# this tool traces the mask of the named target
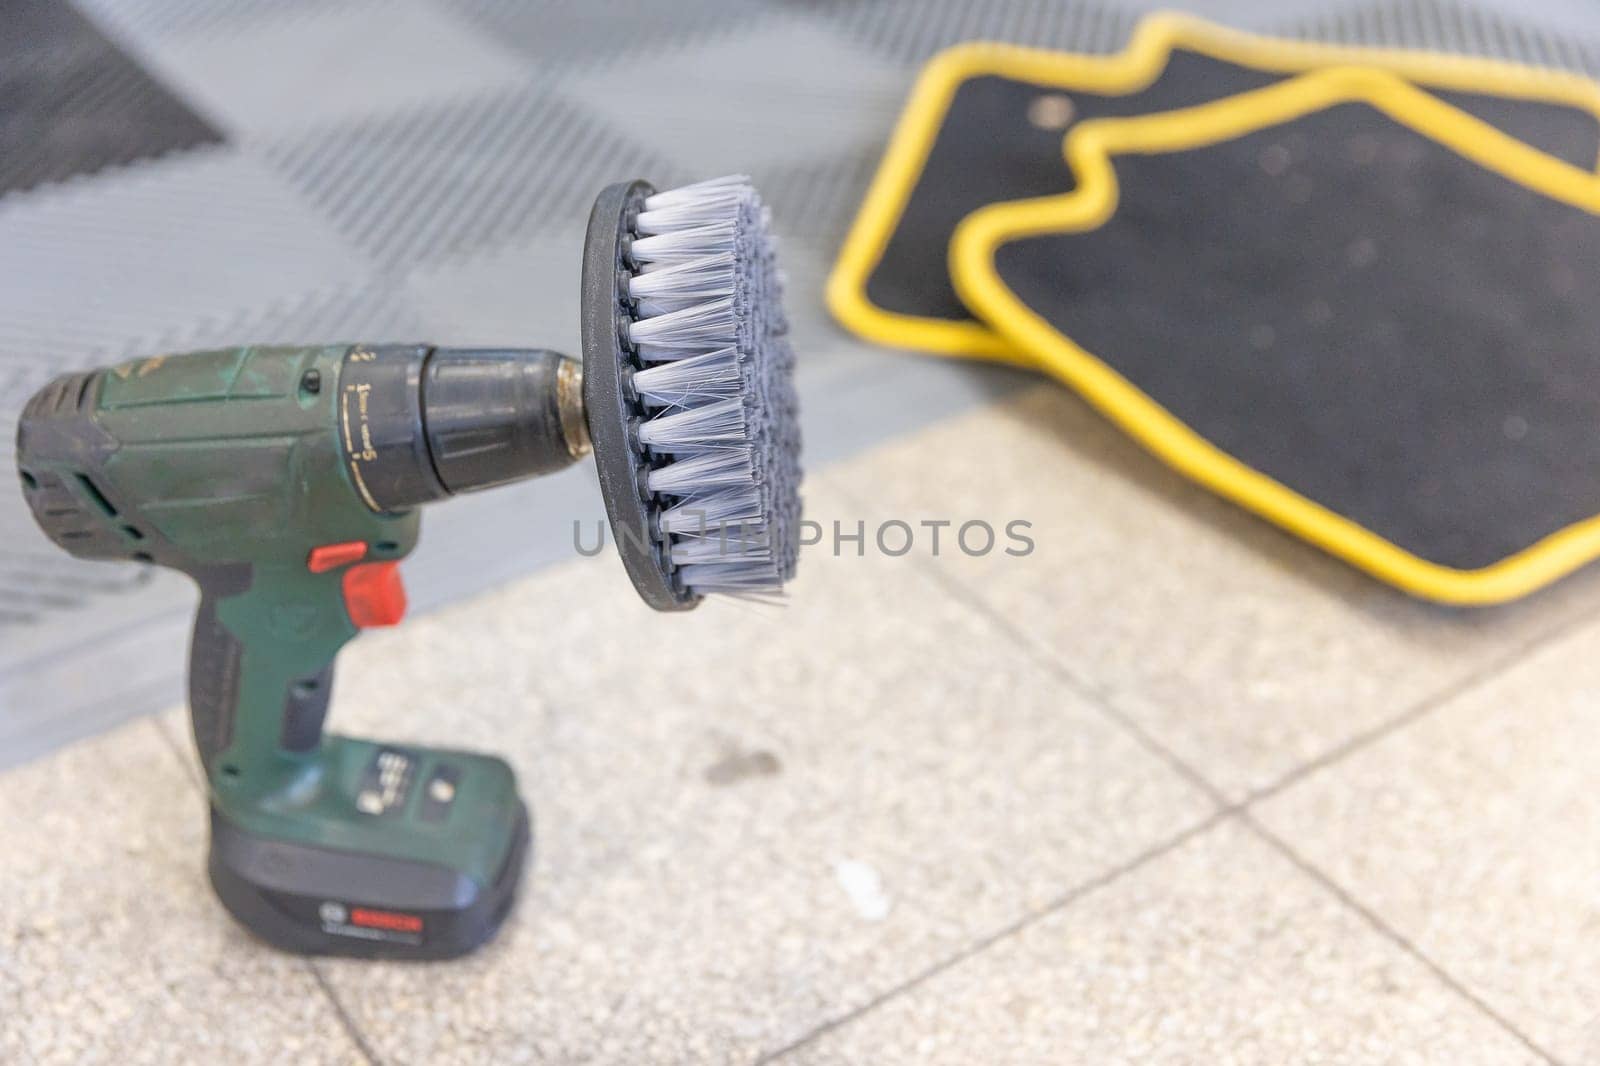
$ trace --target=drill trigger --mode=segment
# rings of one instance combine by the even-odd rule
[[[359,628],[367,628],[397,625],[402,619],[407,606],[406,594],[401,580],[396,561],[366,563],[350,567],[343,576],[342,589],[346,608],[352,623]]]

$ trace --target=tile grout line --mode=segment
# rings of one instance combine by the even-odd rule
[[[382,1060],[375,1052],[315,960],[307,956],[297,960],[311,975],[328,1002],[350,1041],[369,1066],[382,1066]],[[145,722],[161,738],[161,745],[179,762],[184,777],[202,798],[206,798],[206,786],[196,773],[195,764],[187,757],[187,753],[170,734],[163,721],[163,712],[147,716]]]
[[[1052,901],[975,940],[969,945],[843,1014],[826,1021],[779,1048],[756,1057],[755,1066],[762,1066],[779,1060],[867,1014],[1059,911],[1233,818],[1237,813],[1219,790],[1195,770],[1106,704],[1105,698],[1064,669],[967,588],[952,581],[934,567],[918,562],[915,568],[928,580],[941,588],[1017,643],[1028,657],[1042,664],[1099,712],[1110,717],[1141,745],[1213,801],[1210,814],[1168,839],[1137,853],[1133,858],[1071,888]],[[863,502],[832,478],[827,479],[831,488],[857,507]]]
[[[1600,618],[1600,607],[1578,612],[1538,633],[1483,667],[1460,678],[1423,697],[1396,715],[1331,747],[1288,771],[1278,779],[1249,793],[1238,805],[1246,809],[1278,795],[1301,781],[1341,762],[1350,756],[1421,720],[1433,712],[1483,686],[1521,665],[1546,647]]]
[[[1278,779],[1252,791],[1239,800],[1231,800],[1195,767],[1152,735],[1113,703],[1109,696],[1062,665],[1050,649],[1039,644],[1032,635],[1020,629],[968,585],[943,573],[938,568],[918,563],[933,580],[986,619],[1026,651],[1030,657],[1089,702],[1196,787],[1202,790],[1228,812],[1244,811],[1401,730],[1516,667],[1547,646],[1600,617],[1600,607],[1577,612],[1534,635],[1484,666],[1439,688],[1384,721],[1337,744],[1294,767]]]
[[[934,567],[918,564],[934,582],[987,621],[1020,648],[1026,656],[1061,682],[1126,733],[1150,754],[1158,758],[1172,770],[1211,800],[1219,812],[1228,813],[1238,805],[1200,772],[1113,704],[1108,696],[1064,666],[1029,634],[1021,630],[972,589]]]
[[[1533,636],[1487,666],[1444,687],[1376,727],[1350,739],[1302,765],[1277,782],[1223,807],[1222,816],[1239,818],[1240,822],[1282,854],[1379,933],[1421,964],[1443,984],[1552,1066],[1561,1066],[1560,1060],[1538,1045],[1511,1022],[1329,876],[1262,825],[1253,815],[1254,804],[1277,794],[1305,778],[1334,765],[1414,723],[1521,664],[1542,649],[1600,616],[1600,610],[1581,611]],[[1223,795],[1199,771],[1129,720],[1097,690],[1075,678],[1027,634],[1020,631],[969,587],[941,575],[936,579],[1020,643],[1049,670],[1073,685],[1114,721],[1132,730],[1133,734],[1187,778],[1215,797]]]
[[[776,1062],[917,988],[946,971],[982,953],[1001,942],[1019,934],[1047,917],[1066,909],[1079,900],[1096,892],[1235,817],[1232,812],[1218,810],[1171,837],[1149,847],[1127,860],[1069,889],[1053,900],[980,937],[955,953],[927,967],[854,1008],[824,1022],[777,1049],[760,1054],[754,1061],[754,1066],[763,1066]]]
[[[1392,943],[1417,960],[1451,990],[1552,1066],[1562,1064],[1347,892],[1251,817],[1250,806],[1287,788],[1307,776],[1335,764],[1517,665],[1535,651],[1594,617],[1600,611],[1582,612],[1533,638],[1492,664],[1425,698],[1392,719],[1310,760],[1271,785],[1233,803],[1207,778],[1112,705],[1107,696],[1063,667],[1050,652],[1018,629],[971,588],[920,560],[916,565],[923,574],[1013,640],[1025,654],[1082,697],[1214,803],[1210,816],[1100,875],[1071,888],[1055,900],[1016,919],[855,1008],[812,1029],[786,1045],[756,1057],[756,1066],[775,1062],[909,992],[949,970],[1225,822],[1238,819]],[[304,960],[357,1049],[372,1066],[382,1065],[314,960]],[[157,715],[151,721],[169,751],[180,760],[191,783],[199,787],[191,767]],[[861,500],[829,477],[829,485],[859,506]]]
[[[312,975],[316,983],[328,1000],[346,1033],[369,1066],[382,1066],[382,1061],[369,1043],[351,1015],[347,1011],[337,993],[321,968],[314,959],[307,958],[303,960],[305,967]]]
[[[1241,806],[1236,815],[1240,822],[1262,840],[1281,854],[1304,874],[1319,884],[1341,904],[1364,920],[1371,928],[1419,963],[1446,987],[1494,1022],[1531,1052],[1552,1066],[1563,1066],[1562,1061],[1537,1043],[1425,953],[1410,940],[1386,922],[1373,910],[1361,902],[1323,870],[1254,818],[1250,811]]]
[[[1242,800],[1230,800],[1221,789],[1114,705],[1109,696],[1062,665],[1053,653],[991,605],[980,592],[918,557],[913,565],[1008,636],[1034,660],[1088,701],[1200,790],[1208,794],[1225,810],[1242,810],[1283,791],[1307,777],[1333,765],[1417,721],[1437,709],[1518,666],[1546,646],[1600,617],[1600,607],[1579,611],[1532,636],[1487,665],[1445,685],[1386,720],[1335,745],[1295,767],[1275,781],[1247,793]],[[859,495],[829,475],[827,485],[859,508],[867,506]]]
[[[1212,801],[1217,811],[1226,812],[1236,805],[1219,788],[1186,761],[1152,736],[1113,704],[1105,694],[1067,669],[1029,634],[1016,626],[975,590],[918,556],[913,565],[932,582],[989,623],[1034,661],[1134,739],[1139,744]],[[859,508],[866,506],[859,497],[840,485],[836,479],[830,479],[829,485]]]
[[[1487,667],[1452,682],[1388,720],[1308,761],[1271,785],[1233,803],[1196,768],[1129,719],[1097,689],[1078,678],[1058,662],[1053,654],[1016,626],[972,588],[919,559],[918,569],[1017,643],[1026,653],[1183,777],[1221,805],[1204,826],[1235,817],[1386,938],[1415,959],[1447,987],[1552,1066],[1561,1066],[1560,1061],[1540,1046],[1326,874],[1261,825],[1252,815],[1252,806],[1319,771],[1335,765],[1514,668],[1546,646],[1600,616],[1600,609],[1578,612],[1525,641]],[[983,950],[1037,919],[1026,917],[907,983],[903,989],[888,992],[836,1022],[826,1023],[816,1031],[819,1036],[872,1009],[938,972]],[[830,480],[835,490],[859,507],[864,505],[858,496]],[[777,1054],[810,1042],[810,1034]],[[1131,871],[1131,867],[1113,872],[1106,883]],[[1058,903],[1063,908],[1075,900],[1070,894]],[[758,1066],[769,1058],[757,1059]]]

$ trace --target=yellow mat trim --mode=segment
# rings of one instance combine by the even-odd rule
[[[1084,55],[984,42],[959,45],[936,55],[920,74],[827,283],[826,299],[839,323],[865,339],[898,347],[1033,366],[1037,363],[983,324],[901,314],[873,305],[865,287],[896,228],[954,96],[964,80],[995,74],[1052,88],[1116,95],[1142,91],[1158,79],[1174,49],[1193,51],[1240,66],[1268,72],[1295,74],[1330,66],[1366,66],[1385,70],[1432,88],[1481,93],[1574,107],[1591,113],[1600,126],[1600,85],[1577,75],[1485,59],[1426,52],[1313,44],[1256,36],[1183,15],[1162,12],[1143,19],[1123,53],[1109,55]]]
[[[1541,152],[1388,73],[1362,68],[1334,68],[1197,107],[1133,118],[1090,120],[1067,135],[1064,153],[1078,180],[1077,189],[1064,195],[990,206],[966,218],[952,241],[951,269],[960,296],[1020,349],[1032,353],[1041,368],[1063,380],[1150,451],[1184,475],[1379,578],[1419,597],[1459,605],[1485,605],[1516,599],[1564,575],[1600,555],[1600,516],[1576,523],[1487,568],[1464,570],[1429,562],[1303,496],[1212,445],[1107,365],[1026,306],[996,273],[993,255],[1007,241],[1048,233],[1083,232],[1100,227],[1116,212],[1119,190],[1111,157],[1124,154],[1158,154],[1215,144],[1346,102],[1363,102],[1474,163],[1555,200],[1600,216],[1600,177]]]

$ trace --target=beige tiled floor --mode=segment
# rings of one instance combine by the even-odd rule
[[[1600,604],[1600,573],[1584,574],[1519,605],[1480,612],[1448,611],[1408,600],[1181,479],[1154,461],[1063,389],[1043,385],[1009,406],[989,410],[952,426],[904,439],[838,471],[838,482],[867,512],[909,521],[982,518],[996,525],[1016,519],[1032,522],[1036,551],[1020,560],[997,551],[976,559],[947,548],[929,567],[1011,625],[1049,660],[1191,763],[1232,800],[1241,800],[1368,731],[1514,658],[1526,646]]]
[[[0,1061],[148,1061],[617,1062],[1335,1062],[1589,1062],[1597,1042],[1600,816],[1592,795],[1600,588],[1585,576],[1517,608],[1468,616],[1413,604],[1187,487],[1049,387],[824,470],[809,483],[808,512],[827,527],[860,519],[1030,520],[1037,550],[1026,558],[919,549],[903,557],[810,550],[786,610],[711,604],[687,616],[656,616],[637,603],[614,558],[575,561],[357,643],[339,661],[337,729],[495,749],[517,766],[538,818],[538,852],[524,900],[501,940],[471,959],[439,966],[303,963],[260,948],[230,926],[204,885],[204,824],[182,717],[176,711],[0,777],[6,849],[0,872]]]
[[[362,1059],[307,962],[262,949],[222,916],[205,880],[206,821],[197,787],[152,720],[141,720],[0,777],[0,820],[5,825],[0,863],[0,1063],[143,1064],[255,1062],[356,1063]]]
[[[640,605],[612,558],[577,564],[483,600],[371,643],[341,681],[364,697],[346,725],[496,746],[522,769],[541,824],[539,869],[509,950],[448,972],[338,964],[329,975],[383,1055],[410,1049],[427,1061],[466,1061],[492,1048],[496,1061],[530,1045],[573,1058],[598,1037],[606,1061],[671,1061],[691,1053],[738,1061],[785,1044],[1088,880],[1207,818],[1213,807],[1204,796],[914,567],[814,556],[782,612],[713,603],[688,616],[658,615]],[[877,875],[888,913],[854,905],[839,881],[841,864]],[[421,1032],[404,1021],[440,993],[477,1007]],[[845,505],[819,484],[810,501],[820,514]],[[508,643],[528,649],[508,678],[502,667]],[[446,707],[412,697],[419,692],[446,694]],[[768,770],[728,780],[740,764]]]
[[[1600,624],[1588,624],[1408,728],[1295,785],[1263,805],[1258,816],[1476,996],[1565,1063],[1600,1064],[1600,788]]]
[[[796,1051],[796,1064],[891,1062],[940,1064],[1254,1062],[1515,1064],[1541,1061],[1502,1028],[1462,1000],[1424,968],[1249,830],[1230,821],[1163,854],[1068,908],[1055,912],[964,963],[944,971],[890,1003]]]

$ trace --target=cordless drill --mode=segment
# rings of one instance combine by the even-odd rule
[[[188,663],[192,731],[209,784],[212,885],[232,914],[263,939],[294,952],[421,958],[454,957],[484,942],[500,927],[516,894],[530,845],[529,816],[509,765],[495,756],[325,734],[336,652],[363,628],[397,624],[406,606],[397,566],[418,541],[420,504],[562,469],[594,448],[605,501],[630,578],[657,609],[692,608],[705,593],[773,591],[793,573],[798,470],[788,351],[777,296],[762,215],[748,183],[721,181],[660,194],[641,181],[609,187],[594,205],[583,263],[583,363],[538,349],[455,349],[413,344],[252,347],[152,357],[56,378],[28,402],[19,421],[17,455],[25,498],[42,530],[79,558],[136,560],[183,571],[201,590]],[[649,243],[649,237],[703,231],[705,217],[725,223],[727,253],[708,265],[699,240]],[[731,538],[716,519],[693,530],[681,520],[686,508],[736,515],[763,535]],[[691,366],[732,366],[708,394],[676,384]],[[685,199],[699,212],[674,222]],[[707,313],[723,324],[706,333]]]

